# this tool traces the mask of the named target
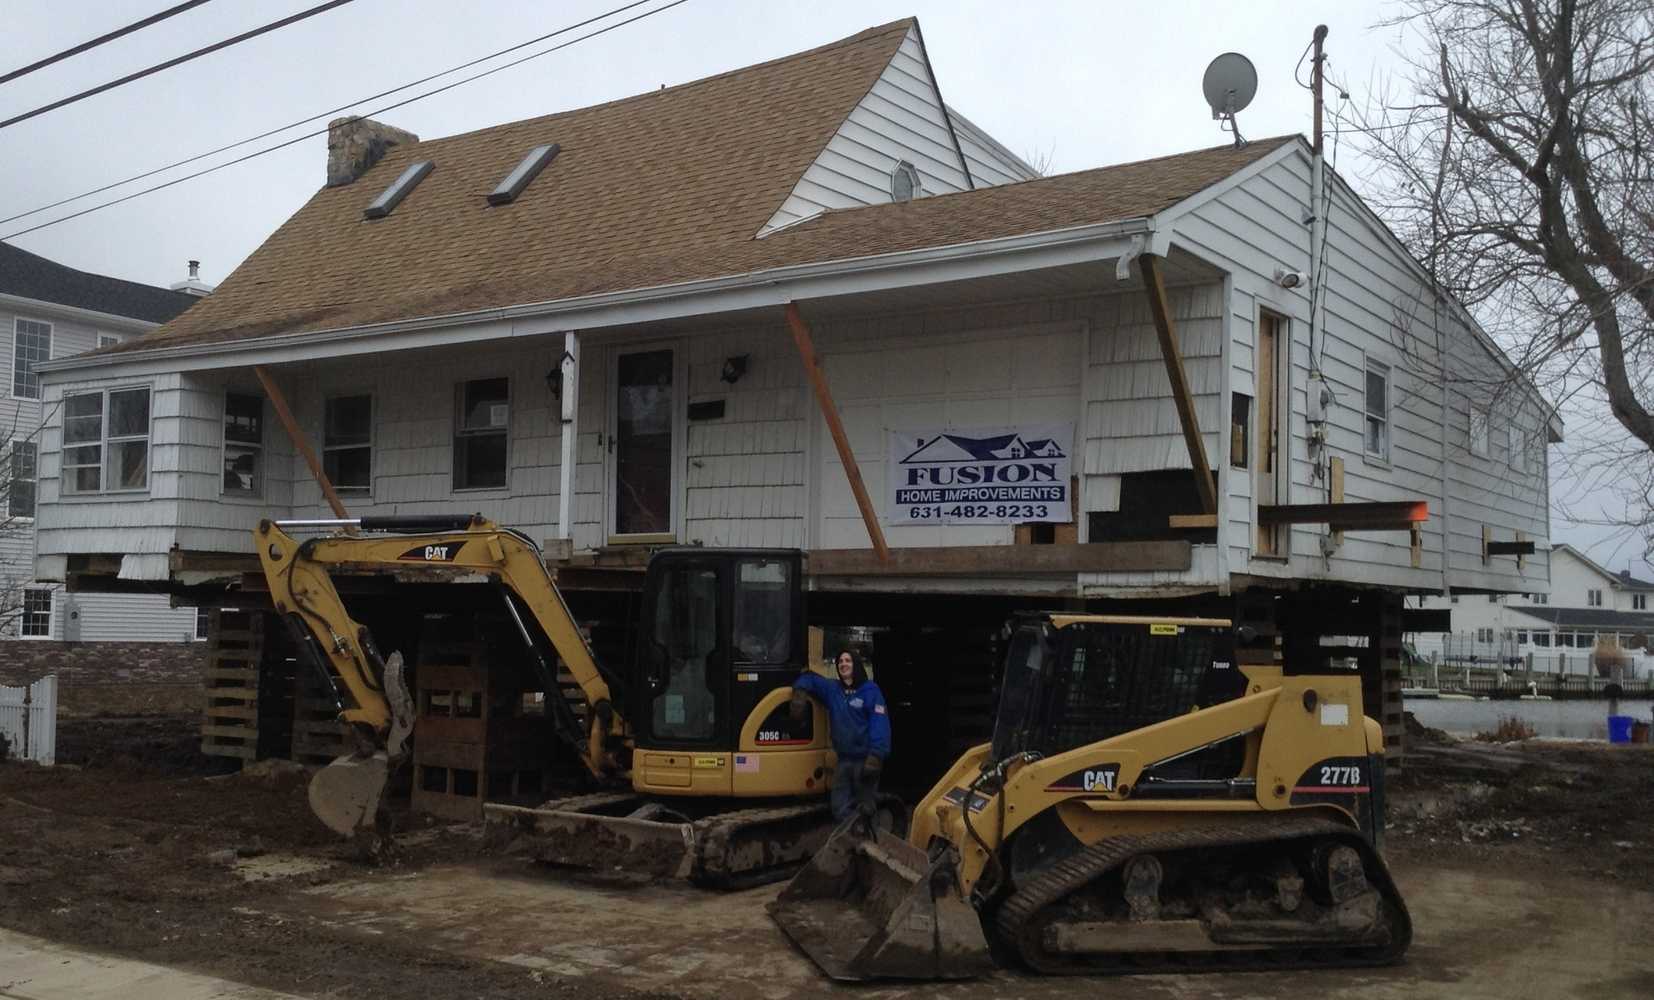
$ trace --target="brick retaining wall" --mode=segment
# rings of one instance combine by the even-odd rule
[[[149,642],[110,643],[31,640],[0,641],[0,685],[22,685],[50,673],[58,674],[60,716],[191,714],[199,712],[202,704],[202,678],[207,655],[207,643]]]

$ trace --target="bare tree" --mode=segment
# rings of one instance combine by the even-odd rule
[[[1555,403],[1614,416],[1614,424],[1571,429],[1569,455],[1586,481],[1619,492],[1650,551],[1654,548],[1654,234],[1654,5],[1647,0],[1401,0],[1399,14],[1389,22],[1413,49],[1407,81],[1341,127],[1355,133],[1373,173],[1364,178],[1370,197],[1447,292],[1466,304]]]
[[[21,634],[26,611],[26,593],[33,579],[32,545],[27,543],[35,510],[36,470],[41,421],[24,428],[14,417],[9,428],[0,425],[0,638],[14,638]]]

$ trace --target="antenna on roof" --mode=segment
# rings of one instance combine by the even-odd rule
[[[1211,62],[1204,73],[1202,87],[1205,98],[1211,109],[1213,119],[1227,122],[1227,127],[1234,135],[1235,147],[1240,147],[1243,141],[1234,116],[1249,105],[1256,94],[1258,79],[1254,64],[1241,53],[1228,52],[1220,55]]]

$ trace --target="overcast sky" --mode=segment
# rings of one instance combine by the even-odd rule
[[[690,0],[676,8],[437,96],[388,112],[381,119],[425,137],[443,136],[631,95],[799,51],[908,15],[917,15],[944,99],[1015,152],[1065,172],[1226,142],[1201,99],[1200,78],[1211,57],[1231,49],[1251,57],[1261,76],[1257,99],[1240,117],[1244,136],[1310,131],[1311,101],[1292,74],[1317,22],[1329,24],[1330,75],[1350,86],[1355,103],[1399,66],[1397,32],[1374,27],[1388,8],[1376,1],[1213,3],[1171,0],[1152,3],[873,0]],[[361,99],[608,10],[624,0],[559,3],[525,0],[358,0],[338,9],[0,131],[0,219]],[[218,282],[323,183],[326,137],[316,136],[244,164],[11,240],[16,245],[81,269],[162,285],[182,279],[187,258],[201,259],[203,279]],[[312,6],[320,0],[219,0],[0,87],[1,119]],[[4,72],[158,11],[171,0],[5,0]],[[1641,548],[1600,529],[1555,523],[1552,537],[1580,544],[1617,571]],[[0,237],[129,191],[124,189],[0,226]],[[325,126],[325,120],[150,180],[158,182]],[[408,93],[350,107],[365,114]]]

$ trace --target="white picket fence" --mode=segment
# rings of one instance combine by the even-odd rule
[[[49,765],[55,762],[58,690],[56,674],[46,676],[25,687],[0,686],[0,734],[9,744],[9,756]]]

